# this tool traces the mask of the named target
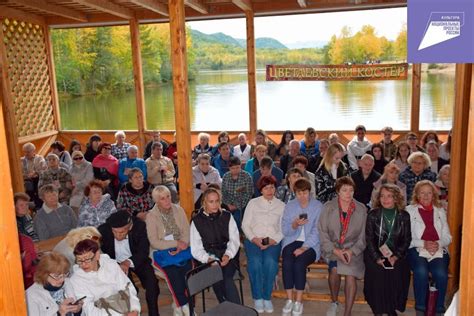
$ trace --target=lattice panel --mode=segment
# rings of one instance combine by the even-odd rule
[[[15,114],[17,125],[18,137],[27,136],[49,131],[55,130],[48,63],[44,32],[43,27],[35,24],[8,19],[3,19],[2,24],[8,64],[8,72],[12,93]]]

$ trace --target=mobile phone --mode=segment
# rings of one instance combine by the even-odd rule
[[[383,265],[384,269],[394,269],[393,265],[392,265],[388,259],[384,259],[386,260],[383,260]]]
[[[264,245],[264,246],[269,244],[269,237],[266,237],[262,239],[262,245]]]
[[[75,302],[69,304],[72,305],[77,305],[88,296],[84,296],[80,298],[75,301]]]
[[[307,219],[308,218],[308,214],[306,213],[302,213],[299,215],[299,219]]]

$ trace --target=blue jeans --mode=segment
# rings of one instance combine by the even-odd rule
[[[241,226],[242,218],[241,213],[242,213],[240,209],[237,209],[232,212],[231,213],[234,219],[239,230],[240,233],[241,231]]]
[[[251,290],[253,299],[259,299],[270,300],[273,287],[273,283],[278,272],[278,261],[281,247],[280,243],[276,245],[271,246],[264,250],[261,249],[249,240],[245,239],[244,244],[247,257],[247,269],[249,276],[251,286]]]
[[[448,280],[448,267],[450,258],[447,253],[443,255],[443,258],[432,259],[429,263],[426,258],[420,257],[416,249],[417,248],[410,248],[408,252],[408,259],[413,273],[413,277],[415,301],[415,309],[421,311],[425,311],[426,307],[429,282],[429,273],[431,273],[432,279],[435,284],[435,286],[438,290],[438,296],[436,304],[436,313],[445,313],[445,298]]]
[[[304,290],[306,282],[306,271],[308,266],[316,260],[316,254],[315,249],[309,248],[303,253],[297,257],[292,253],[297,249],[301,247],[304,243],[301,241],[295,241],[292,243],[287,245],[283,248],[282,255],[282,269],[283,283],[285,290],[289,289]]]

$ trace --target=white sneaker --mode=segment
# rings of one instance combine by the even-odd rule
[[[287,300],[282,310],[283,313],[286,314],[290,313],[292,311],[294,302],[291,300]]]
[[[254,302],[254,309],[260,314],[264,312],[264,303],[263,299],[255,299]]]
[[[178,307],[173,303],[172,302],[173,316],[184,316],[183,313],[183,311],[181,307]]]
[[[303,303],[301,302],[295,302],[293,306],[292,312],[292,316],[298,316],[302,315],[303,311]]]
[[[263,301],[264,311],[267,313],[273,313],[274,310],[273,305],[271,300],[265,300]]]
[[[184,316],[190,316],[190,309],[189,304],[184,304],[186,305],[181,306],[182,314]]]
[[[327,311],[326,316],[335,316],[337,315],[337,311],[339,306],[339,303],[337,302],[332,302],[330,306]]]

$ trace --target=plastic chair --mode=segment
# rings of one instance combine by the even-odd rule
[[[224,315],[229,316],[254,316],[259,314],[252,308],[226,301],[221,303],[206,312],[206,309],[204,299],[204,291],[214,284],[223,280],[223,275],[221,267],[217,261],[212,261],[212,262],[199,266],[186,274],[186,281],[188,292],[191,298],[190,303],[191,315],[193,315],[194,308],[194,304],[193,300],[194,296],[200,292],[202,292],[203,311],[203,316],[220,316]]]

